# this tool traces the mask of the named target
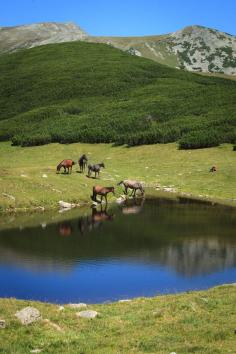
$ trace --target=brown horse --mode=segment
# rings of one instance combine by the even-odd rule
[[[144,196],[144,189],[141,183],[137,181],[131,180],[124,180],[120,182],[116,185],[121,185],[122,183],[125,189],[124,192],[127,196],[128,193],[128,189],[131,189],[132,191],[131,196],[133,196],[135,197],[137,189],[138,190],[140,190],[142,196],[143,194]]]
[[[63,160],[58,164],[57,168],[57,172],[60,172],[60,170],[63,166],[64,170],[64,173],[66,173],[66,169],[68,174],[69,174],[69,170],[71,174],[72,170],[72,166],[76,164],[75,163],[74,161],[70,159],[65,159],[67,160]]]
[[[106,203],[107,205],[107,194],[111,192],[111,193],[115,194],[114,187],[105,187],[97,185],[93,187],[93,195],[91,197],[92,200],[96,202],[98,202],[96,198],[98,194],[99,196],[100,194],[101,198],[100,202],[101,204],[104,196]]]

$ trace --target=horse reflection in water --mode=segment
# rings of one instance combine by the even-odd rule
[[[145,199],[143,197],[142,199],[138,198],[139,199],[135,198],[131,199],[128,199],[124,200],[124,201],[121,205],[122,210],[122,214],[127,214],[125,215],[134,214],[138,214],[142,210]]]
[[[100,204],[100,209],[98,210],[97,211],[96,207],[92,207],[92,215],[87,217],[83,217],[79,219],[78,223],[78,227],[81,234],[82,235],[87,234],[85,233],[90,232],[94,229],[100,227],[103,223],[105,221],[112,221],[114,218],[114,214],[110,214],[107,210],[107,206],[105,205],[104,209],[102,204],[101,206]]]
[[[71,235],[72,233],[72,227],[70,223],[68,222],[63,222],[59,224],[59,231],[60,235],[67,237]]]

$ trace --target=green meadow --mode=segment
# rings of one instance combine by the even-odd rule
[[[88,309],[98,311],[98,316],[93,319],[79,318],[76,314],[79,310],[66,306],[60,312],[59,305],[10,299],[0,299],[0,318],[6,320],[6,328],[1,330],[1,352],[5,354],[16,354],[29,353],[34,350],[39,350],[43,353],[68,353],[72,354],[93,353],[151,353],[160,354],[173,352],[182,354],[193,353],[222,354],[235,353],[235,329],[236,317],[235,308],[236,296],[235,285],[227,285],[214,288],[206,291],[192,292],[174,295],[159,296],[152,298],[138,298],[128,302],[97,305],[88,305]],[[22,326],[13,314],[27,306],[34,306],[41,312],[42,319],[28,326]]]
[[[198,197],[235,205],[236,193],[236,155],[230,144],[224,144],[218,147],[196,150],[179,150],[176,143],[139,146],[135,147],[119,146],[115,147],[111,144],[52,144],[41,146],[24,148],[17,146],[11,146],[10,142],[1,142],[0,147],[0,162],[1,166],[0,179],[0,199],[1,211],[15,211],[45,208],[46,209],[57,208],[59,200],[82,204],[91,202],[90,197],[93,185],[116,186],[116,197],[109,196],[109,200],[113,201],[123,193],[122,188],[115,185],[120,181],[128,178],[142,181],[146,187],[147,194],[155,195],[157,187],[161,190],[169,188],[177,193],[184,193],[189,196]],[[100,178],[96,180],[78,172],[78,163],[73,168],[72,174],[56,173],[56,166],[63,159],[70,158],[77,162],[79,157],[85,152],[87,155],[91,163],[105,162],[105,169],[101,170]],[[217,168],[217,172],[211,174],[209,170],[214,164]]]

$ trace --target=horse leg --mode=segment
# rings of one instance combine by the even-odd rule
[[[101,201],[100,201],[102,205],[103,195],[101,195]]]
[[[127,187],[125,186],[124,194],[127,195]]]

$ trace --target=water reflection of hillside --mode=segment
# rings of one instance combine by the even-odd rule
[[[179,273],[188,276],[200,275],[215,272],[236,266],[236,216],[234,210],[193,203],[189,204],[163,201],[146,203],[144,207],[140,203],[116,207],[111,210],[105,210],[99,207],[91,210],[90,214],[85,217],[71,220],[45,227],[30,228],[22,231],[16,230],[10,230],[0,234],[0,264],[10,264],[37,270],[44,269],[51,271],[67,271],[83,261],[110,260],[114,258],[121,260],[167,266]]]

